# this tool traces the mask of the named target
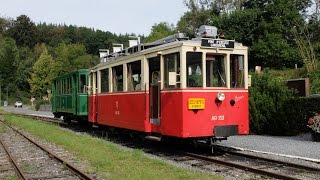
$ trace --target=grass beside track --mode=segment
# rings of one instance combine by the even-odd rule
[[[44,123],[27,118],[19,117],[9,114],[4,114],[4,120],[17,127],[23,128],[26,131],[36,136],[61,147],[83,160],[88,161],[91,167],[89,171],[96,172],[107,179],[184,179],[222,179],[221,177],[201,172],[191,170],[177,167],[166,163],[162,161],[146,157],[141,150],[130,150],[118,147],[116,144],[109,143],[104,140],[92,137],[82,133],[76,133],[59,127],[55,125]]]

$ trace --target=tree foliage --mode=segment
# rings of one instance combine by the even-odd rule
[[[155,24],[152,26],[150,35],[147,38],[146,36],[145,42],[150,42],[155,41],[162,38],[166,37],[175,33],[175,29],[174,29],[173,25],[169,25],[169,24],[165,22],[161,22],[157,24]]]
[[[225,32],[226,39],[234,39],[249,47],[249,66],[252,68],[257,65],[265,67],[270,67],[279,69],[284,68],[290,68],[295,66],[295,64],[302,65],[303,63],[297,52],[297,49],[291,29],[295,26],[300,26],[304,24],[304,13],[310,5],[310,0],[296,0],[292,1],[280,0],[249,0],[243,1],[232,0],[228,1],[218,0],[187,0],[185,5],[190,9],[181,18],[177,26],[179,30],[194,34],[198,27],[203,24],[215,25],[221,31]]]
[[[4,37],[0,36],[0,83],[4,86],[9,86],[10,84],[14,84],[15,78],[15,73],[16,71],[15,66],[15,62],[18,61],[19,56],[17,47],[14,40],[12,38]]]
[[[17,45],[22,46],[27,46],[31,48],[36,44],[37,40],[37,29],[35,25],[30,19],[28,16],[24,15],[20,15],[14,22],[13,20],[13,27],[8,30],[9,35],[16,41]]]
[[[52,70],[53,64],[53,60],[52,56],[48,53],[47,49],[44,49],[40,56],[35,63],[32,69],[31,79],[29,79],[29,81],[31,88],[31,94],[40,96],[46,94],[47,90],[51,89],[51,82],[53,78]]]
[[[288,102],[294,95],[292,91],[288,89],[284,82],[271,76],[268,72],[259,74],[255,74],[252,79],[252,86],[249,90],[250,97],[249,101],[250,117],[250,128],[253,133],[260,134],[283,135],[285,134],[288,135],[284,130],[290,131],[290,123],[286,116],[284,109],[286,108]]]
[[[98,58],[94,58],[93,56],[87,54],[84,45],[78,44],[69,44],[61,43],[60,45],[55,48],[54,55],[53,76],[56,77],[75,70],[79,69],[92,67],[93,65],[97,64],[98,60]]]

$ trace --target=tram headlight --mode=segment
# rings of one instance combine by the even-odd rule
[[[223,92],[219,92],[217,95],[217,99],[220,101],[224,101],[225,99],[225,94]]]

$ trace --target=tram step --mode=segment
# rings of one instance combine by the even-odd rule
[[[145,139],[156,141],[161,141],[161,137],[155,136],[146,136]]]
[[[93,123],[92,128],[99,128],[99,126],[95,124],[94,125]]]

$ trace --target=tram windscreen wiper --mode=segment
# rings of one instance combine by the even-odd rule
[[[219,70],[218,69],[218,73],[223,83],[223,85],[224,87],[226,83],[225,82],[225,81],[222,76]]]

